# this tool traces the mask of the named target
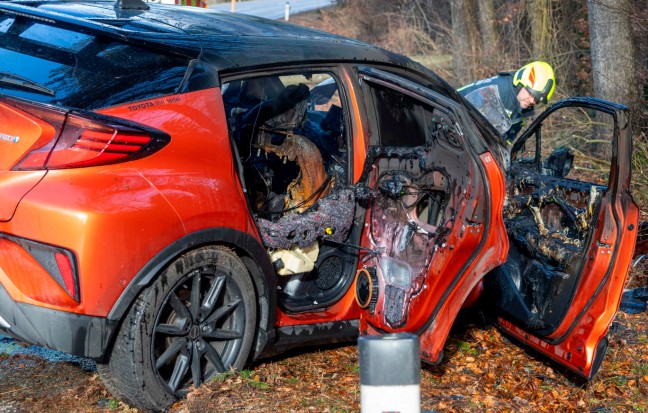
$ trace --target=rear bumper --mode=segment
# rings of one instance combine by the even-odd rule
[[[94,359],[101,362],[109,345],[112,334],[119,323],[100,317],[95,317],[48,309],[13,301],[4,286],[0,283],[0,332],[25,342],[49,348],[82,357]]]

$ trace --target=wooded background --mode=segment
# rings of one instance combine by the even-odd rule
[[[512,71],[533,60],[544,60],[552,64],[556,72],[557,89],[553,99],[570,96],[595,96],[626,104],[633,109],[635,131],[640,134],[646,125],[646,99],[648,75],[648,12],[645,0],[339,0],[339,7],[324,14],[329,20],[326,30],[377,44],[390,50],[412,56],[448,56],[449,65],[435,68],[455,87],[505,71]]]

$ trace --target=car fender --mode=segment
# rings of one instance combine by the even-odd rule
[[[218,244],[232,247],[237,253],[247,267],[254,282],[259,303],[259,327],[257,331],[257,341],[255,353],[261,353],[267,342],[272,341],[273,331],[270,331],[274,324],[276,301],[276,289],[277,281],[269,258],[264,248],[258,240],[249,234],[229,228],[207,228],[188,234],[169,245],[153,257],[135,276],[124,290],[108,315],[107,320],[120,322],[141,291],[149,285],[162,270],[181,254],[196,247],[212,244]]]

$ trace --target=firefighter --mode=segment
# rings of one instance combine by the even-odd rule
[[[535,105],[540,103],[547,104],[555,90],[555,80],[553,68],[547,62],[535,61],[524,66],[515,72],[501,72],[496,76],[478,81],[462,87],[457,91],[468,99],[495,126],[505,139],[507,143],[511,143],[523,125],[523,118],[530,116]],[[500,100],[497,104],[501,110],[493,110],[493,100],[487,96],[494,96]],[[501,113],[503,117],[494,116],[494,113]]]

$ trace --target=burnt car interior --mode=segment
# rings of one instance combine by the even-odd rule
[[[364,255],[364,270],[359,274],[358,285],[380,285],[382,291],[365,292],[357,288],[360,306],[393,328],[405,326],[411,299],[421,294],[429,267],[439,248],[445,248],[448,235],[461,217],[456,213],[462,208],[456,203],[460,198],[452,195],[468,187],[467,183],[470,179],[469,162],[456,162],[467,157],[460,142],[457,122],[450,111],[437,102],[424,102],[421,98],[408,95],[401,89],[369,74],[363,78],[363,91],[375,110],[369,114],[371,124],[376,124],[375,141],[369,151],[367,164],[372,166],[368,184],[372,188],[370,208],[370,246],[375,253]]]
[[[292,73],[287,75],[255,77],[224,83],[222,90],[231,138],[239,157],[251,210],[279,279],[279,303],[288,311],[309,311],[334,304],[350,287],[358,267],[358,249],[372,280],[379,274],[384,280],[383,304],[386,321],[394,327],[405,322],[410,299],[420,292],[434,251],[442,246],[456,219],[454,213],[461,207],[450,202],[451,186],[469,187],[470,175],[465,159],[464,149],[458,139],[458,127],[450,112],[441,105],[433,106],[403,93],[365,79],[364,92],[373,103],[370,122],[376,126],[376,141],[370,146],[363,176],[357,186],[350,183],[351,148],[342,95],[334,76],[326,73]],[[358,247],[366,208],[370,208],[371,244],[369,248]],[[359,298],[362,308],[375,306],[378,294],[374,291],[365,306],[362,302],[364,295],[360,291]]]
[[[517,142],[512,149],[512,157],[504,216],[510,243],[510,251],[507,263],[495,271],[494,292],[499,309],[526,328],[540,335],[547,335],[556,329],[569,307],[578,285],[579,276],[592,241],[592,235],[609,175],[614,121],[607,113],[568,107],[559,110],[546,119],[523,141]]]
[[[328,306],[337,301],[348,289],[353,279],[357,265],[357,250],[351,245],[357,245],[360,230],[353,225],[356,212],[355,192],[349,188],[350,153],[343,101],[335,77],[326,73],[292,73],[278,76],[274,75],[237,80],[224,84],[222,90],[230,133],[241,163],[249,204],[274,268],[279,277],[279,300],[284,309],[291,311],[305,311]]]
[[[357,273],[359,248],[365,271],[359,271],[357,291],[360,306],[374,314],[377,297],[382,297],[380,312],[386,323],[395,328],[406,324],[409,299],[419,294],[431,262],[456,223],[459,199],[452,196],[460,188],[471,188],[470,173],[462,159],[467,159],[452,111],[437,103],[428,103],[368,77],[362,89],[371,104],[369,123],[377,126],[360,185],[350,185],[351,145],[343,95],[334,75],[323,72],[301,72],[236,79],[223,84],[222,90],[231,138],[239,158],[250,207],[279,280],[279,301],[285,311],[308,311],[333,305],[348,289]],[[555,330],[565,316],[577,288],[609,174],[613,119],[609,114],[567,106],[546,119],[512,148],[504,216],[510,243],[508,262],[489,275],[489,295],[501,312],[535,334],[546,335]],[[370,208],[370,248],[358,247],[366,208]],[[385,291],[365,291],[379,284]]]

